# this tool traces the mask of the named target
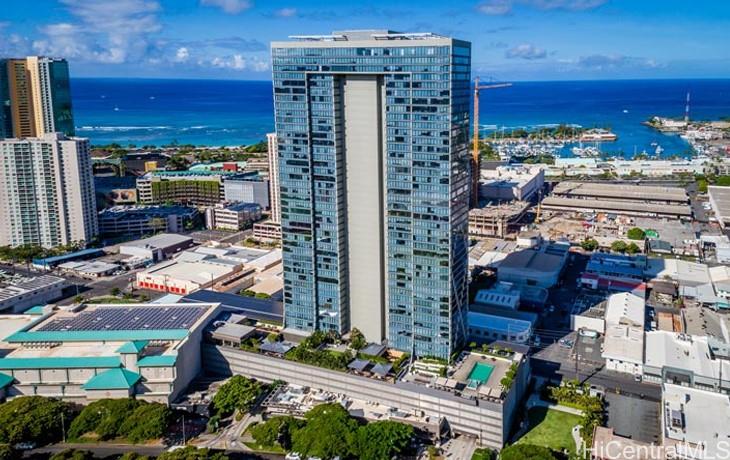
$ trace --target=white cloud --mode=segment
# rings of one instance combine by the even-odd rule
[[[241,71],[245,70],[257,72],[262,72],[268,70],[269,68],[268,62],[256,57],[251,58],[247,58],[240,54],[235,54],[231,56],[215,57],[210,61],[210,65],[217,68]],[[201,59],[197,63],[202,66],[206,64],[205,60]]]
[[[546,10],[584,11],[596,8],[608,3],[609,0],[484,0],[476,6],[477,11],[489,15],[504,15],[512,13],[514,6],[519,5]]]
[[[509,49],[505,53],[505,57],[511,59],[517,59],[534,60],[543,59],[547,57],[547,51],[534,45],[525,43],[518,45]]]
[[[297,15],[297,9],[295,8],[282,8],[274,12],[276,16],[284,18],[293,17]]]
[[[190,55],[188,48],[184,47],[179,47],[176,52],[175,59],[173,59],[177,62],[183,62],[187,61]]]
[[[33,42],[35,52],[102,63],[118,64],[142,59],[152,45],[151,36],[161,30],[157,15],[160,9],[159,2],[152,0],[115,0],[111,1],[83,0],[59,0],[77,20],[77,23],[62,23],[50,24],[41,28],[42,38]]]
[[[201,4],[205,6],[212,6],[217,7],[221,9],[225,12],[231,14],[237,14],[252,7],[252,2],[249,0],[201,0]]]

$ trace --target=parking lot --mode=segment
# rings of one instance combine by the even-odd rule
[[[646,443],[660,442],[660,402],[640,398],[640,397],[618,394],[614,392],[606,392],[605,396],[607,415],[606,425],[613,427],[616,434]]]

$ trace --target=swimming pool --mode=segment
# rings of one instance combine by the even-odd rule
[[[475,388],[482,384],[487,382],[494,369],[494,366],[484,363],[478,362],[474,364],[474,365],[468,377],[469,384],[467,385],[471,388]]]

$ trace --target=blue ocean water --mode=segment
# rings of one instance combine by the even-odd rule
[[[142,79],[81,79],[73,79],[72,86],[77,135],[88,137],[96,144],[115,142],[123,144],[161,145],[176,141],[181,144],[212,145],[239,145],[257,142],[273,129],[273,108],[271,83],[259,81],[176,80]],[[684,115],[686,93],[691,92],[691,118],[696,119],[714,119],[730,116],[730,79],[699,80],[632,80],[608,81],[516,82],[513,87],[482,92],[480,119],[481,124],[512,128],[565,123],[591,127],[595,126],[610,127],[619,137],[618,142],[603,144],[604,152],[631,154],[645,150],[653,154],[657,142],[664,150],[664,155],[685,154],[688,149],[687,143],[677,136],[662,135],[640,124],[652,115],[679,117]]]

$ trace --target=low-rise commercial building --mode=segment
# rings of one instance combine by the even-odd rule
[[[99,261],[81,261],[77,262],[69,262],[59,265],[58,269],[63,272],[72,274],[80,277],[92,279],[110,275],[119,270],[120,270],[120,266],[116,264]]]
[[[277,223],[272,220],[267,221],[254,223],[253,230],[253,234],[255,238],[265,241],[281,241],[282,234],[281,233],[281,224]]]
[[[0,373],[6,398],[34,395],[58,398],[84,404],[103,398],[133,398],[168,403],[175,399],[201,371],[200,346],[204,329],[220,310],[218,304],[135,304],[131,305],[84,305],[43,313],[1,341]]]
[[[708,191],[709,199],[716,218],[721,227],[724,228],[730,223],[730,187],[714,186],[709,186]]]
[[[151,261],[159,261],[164,260],[179,252],[192,246],[193,244],[193,239],[187,236],[170,233],[164,233],[147,238],[125,243],[119,246],[119,253],[125,255]]]
[[[226,285],[234,282],[248,275],[243,270],[243,265],[238,262],[224,259],[211,255],[192,252],[184,252],[174,259],[170,261],[160,263],[136,274],[136,287],[143,289],[148,289],[176,294],[185,295],[200,289],[211,288],[219,284]]]
[[[490,200],[507,201],[528,201],[538,195],[544,184],[544,170],[538,166],[500,166],[494,169],[482,169],[479,188],[480,197]]]
[[[153,234],[158,232],[177,233],[183,232],[188,227],[194,225],[200,215],[195,207],[175,206],[115,206],[102,210],[99,214],[99,230],[101,235],[108,236]]]
[[[206,228],[213,229],[233,230],[235,231],[251,227],[254,222],[261,219],[262,215],[262,208],[258,203],[244,202],[238,202],[234,203],[221,203],[206,210]]]
[[[661,417],[662,443],[668,458],[684,460],[708,460],[721,458],[727,455],[730,448],[730,426],[727,422],[730,418],[730,396],[725,393],[720,393],[692,388],[677,384],[665,383],[662,388]]]
[[[59,299],[63,297],[63,290],[70,285],[65,279],[59,277],[47,275],[35,277],[10,285],[5,285],[0,288],[0,311],[5,312],[19,313],[37,305],[43,305],[54,300]]]
[[[536,247],[518,248],[513,252],[507,255],[499,264],[497,274],[499,281],[504,281],[512,283],[518,286],[523,285],[547,289],[557,284],[567,261],[569,253],[569,244],[550,242],[540,242]]]
[[[643,376],[644,380],[655,383],[668,383],[687,386],[704,390],[730,392],[730,380],[723,377],[730,374],[730,362],[724,349],[725,345],[711,338],[667,331],[651,331],[645,333],[645,356],[643,368]]]
[[[586,266],[578,281],[580,286],[598,290],[628,292],[638,289],[645,289],[643,282],[648,259],[642,255],[630,256],[608,253],[594,252]]]
[[[631,293],[619,293],[610,296],[607,303],[605,315],[605,335],[603,345],[602,357],[606,362],[606,369],[636,375],[641,375],[644,356],[645,303],[644,299]]]

